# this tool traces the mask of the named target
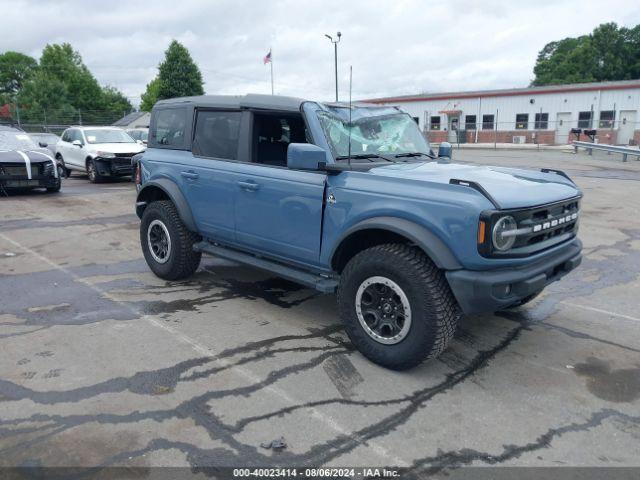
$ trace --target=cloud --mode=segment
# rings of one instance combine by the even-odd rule
[[[426,92],[526,86],[530,82],[537,52],[549,41],[587,33],[602,22],[613,21],[628,27],[640,23],[640,7],[626,0],[612,0],[607,3],[607,17],[603,17],[601,2],[585,0],[527,2],[490,0],[477,1],[355,0],[302,1],[298,0],[256,1],[236,0],[198,1],[194,0],[141,2],[119,1],[88,2],[77,0],[46,2],[20,0],[0,1],[3,23],[0,51],[15,50],[38,57],[46,43],[70,42],[81,54],[85,62],[101,83],[118,87],[136,103],[148,82],[156,75],[157,67],[170,40],[176,38],[188,47],[203,73],[207,93],[240,94],[249,92],[270,93],[269,66],[262,65],[262,58],[272,47],[276,93],[321,99],[332,99],[334,86],[332,46],[324,36],[340,30],[343,34],[339,49],[339,80],[342,96],[346,98],[349,65],[353,66],[353,97],[358,98]]]

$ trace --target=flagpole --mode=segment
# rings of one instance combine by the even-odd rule
[[[271,82],[271,94],[274,95],[274,91],[273,72],[273,56],[272,51],[270,48],[270,53],[271,57],[270,62]]]

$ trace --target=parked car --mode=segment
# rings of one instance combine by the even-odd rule
[[[57,170],[55,161],[49,150],[39,147],[27,133],[19,129],[11,127],[0,126],[0,192],[10,189],[27,189],[44,188],[49,192],[59,192],[61,187],[61,180]]]
[[[189,277],[198,268],[203,252],[259,268],[326,293],[336,292],[339,312],[351,341],[370,360],[393,369],[406,369],[443,352],[453,335],[461,315],[496,311],[527,303],[546,287],[580,265],[582,244],[577,237],[581,191],[563,172],[546,169],[540,171],[450,163],[451,146],[443,142],[436,157],[411,116],[392,106],[328,104],[278,96],[249,95],[241,97],[205,96],[160,101],[153,107],[148,148],[141,156],[136,168],[137,204],[142,252],[151,270],[162,279],[174,280]]]
[[[56,150],[56,145],[60,138],[59,136],[52,133],[29,133],[29,135],[34,141],[37,144],[42,148],[47,148],[53,155],[55,158]]]
[[[148,136],[149,128],[136,128],[134,129],[129,129],[125,130],[133,139],[145,145],[147,145],[148,140]]]
[[[86,172],[91,183],[97,183],[109,177],[127,176],[132,174],[131,158],[146,148],[138,143],[122,129],[115,127],[85,127],[79,126],[66,129],[56,147],[56,156],[63,165],[69,175],[73,171]]]

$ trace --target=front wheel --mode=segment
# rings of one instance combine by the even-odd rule
[[[86,165],[87,175],[90,182],[96,184],[94,183],[99,183],[102,181],[103,177],[98,174],[97,168],[94,161],[90,159],[88,159]]]
[[[414,367],[426,359],[436,357],[444,351],[454,334],[460,314],[460,310],[443,274],[420,249],[403,244],[385,244],[366,249],[352,258],[342,272],[338,293],[339,311],[349,338],[359,351],[373,362],[394,370],[402,370]]]
[[[56,193],[60,191],[61,189],[61,179],[59,176],[57,183],[52,187],[47,187],[46,190],[49,193]]]
[[[140,240],[145,259],[150,268],[158,277],[168,280],[175,280],[187,278],[197,270],[201,260],[201,253],[193,251],[193,245],[201,240],[198,235],[188,230],[180,218],[175,206],[171,201],[156,201],[147,206],[143,213],[140,228]]]

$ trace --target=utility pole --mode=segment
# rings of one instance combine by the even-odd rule
[[[17,119],[18,127],[21,128],[20,114],[19,109],[18,100],[16,96],[15,109],[16,107],[16,115]]]
[[[331,42],[334,46],[334,57],[335,77],[335,101],[338,102],[338,80],[337,57],[337,45],[341,39],[341,32],[337,32],[337,37],[336,41],[331,35],[325,34],[325,35]]]

